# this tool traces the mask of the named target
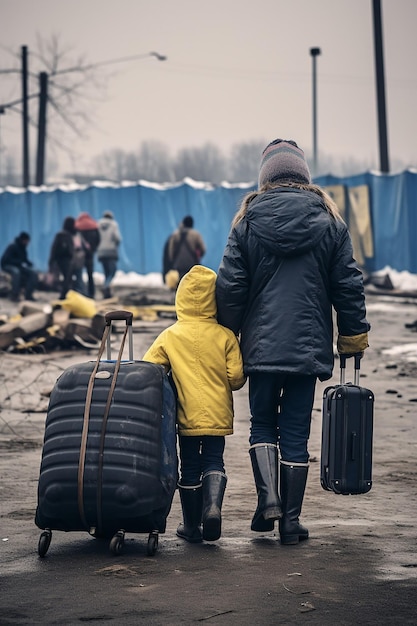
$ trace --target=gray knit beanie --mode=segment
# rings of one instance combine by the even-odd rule
[[[302,149],[298,147],[295,141],[289,140],[276,139],[269,144],[263,151],[258,180],[258,187],[260,188],[267,182],[273,183],[287,181],[307,184],[311,183],[311,175]]]

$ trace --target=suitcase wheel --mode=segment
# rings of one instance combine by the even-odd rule
[[[113,537],[110,542],[110,550],[112,554],[116,555],[121,554],[124,543],[124,539],[125,533],[123,530],[119,530]]]
[[[150,556],[154,556],[157,550],[158,546],[158,531],[154,531],[149,534],[147,546],[147,555]]]
[[[44,557],[46,554],[49,548],[51,542],[52,534],[51,530],[47,529],[41,533],[38,544],[38,553],[40,557]]]

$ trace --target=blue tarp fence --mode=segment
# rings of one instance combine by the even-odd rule
[[[39,271],[47,271],[49,252],[54,236],[61,228],[66,216],[75,216],[85,211],[98,220],[105,210],[111,210],[119,224],[123,240],[118,268],[124,271],[145,274],[161,271],[164,242],[186,215],[192,215],[197,229],[201,232],[208,250],[203,260],[205,265],[217,271],[222,256],[233,217],[245,195],[256,187],[249,185],[234,185],[224,184],[216,187],[186,179],[181,184],[162,186],[144,182],[115,185],[96,183],[89,186],[73,186],[53,188],[31,188],[25,190],[6,188],[0,191],[0,254],[23,229],[31,234],[29,257]],[[342,197],[342,212],[350,228],[355,231],[355,238],[361,263],[367,271],[376,271],[388,265],[396,270],[417,273],[417,171],[408,170],[396,175],[382,175],[369,172],[351,177],[324,176],[314,180],[329,191],[339,205]],[[95,269],[102,271],[99,263]]]

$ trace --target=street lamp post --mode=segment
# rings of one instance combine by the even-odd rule
[[[315,47],[310,49],[310,54],[312,58],[312,115],[313,137],[313,174],[317,173],[318,162],[317,139],[317,87],[316,64],[316,57],[321,54],[321,48]]]

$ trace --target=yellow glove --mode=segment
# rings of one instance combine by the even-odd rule
[[[349,336],[345,336],[339,335],[337,342],[337,349],[339,354],[352,355],[356,354],[361,353],[369,346],[368,341],[368,332],[357,335]]]

